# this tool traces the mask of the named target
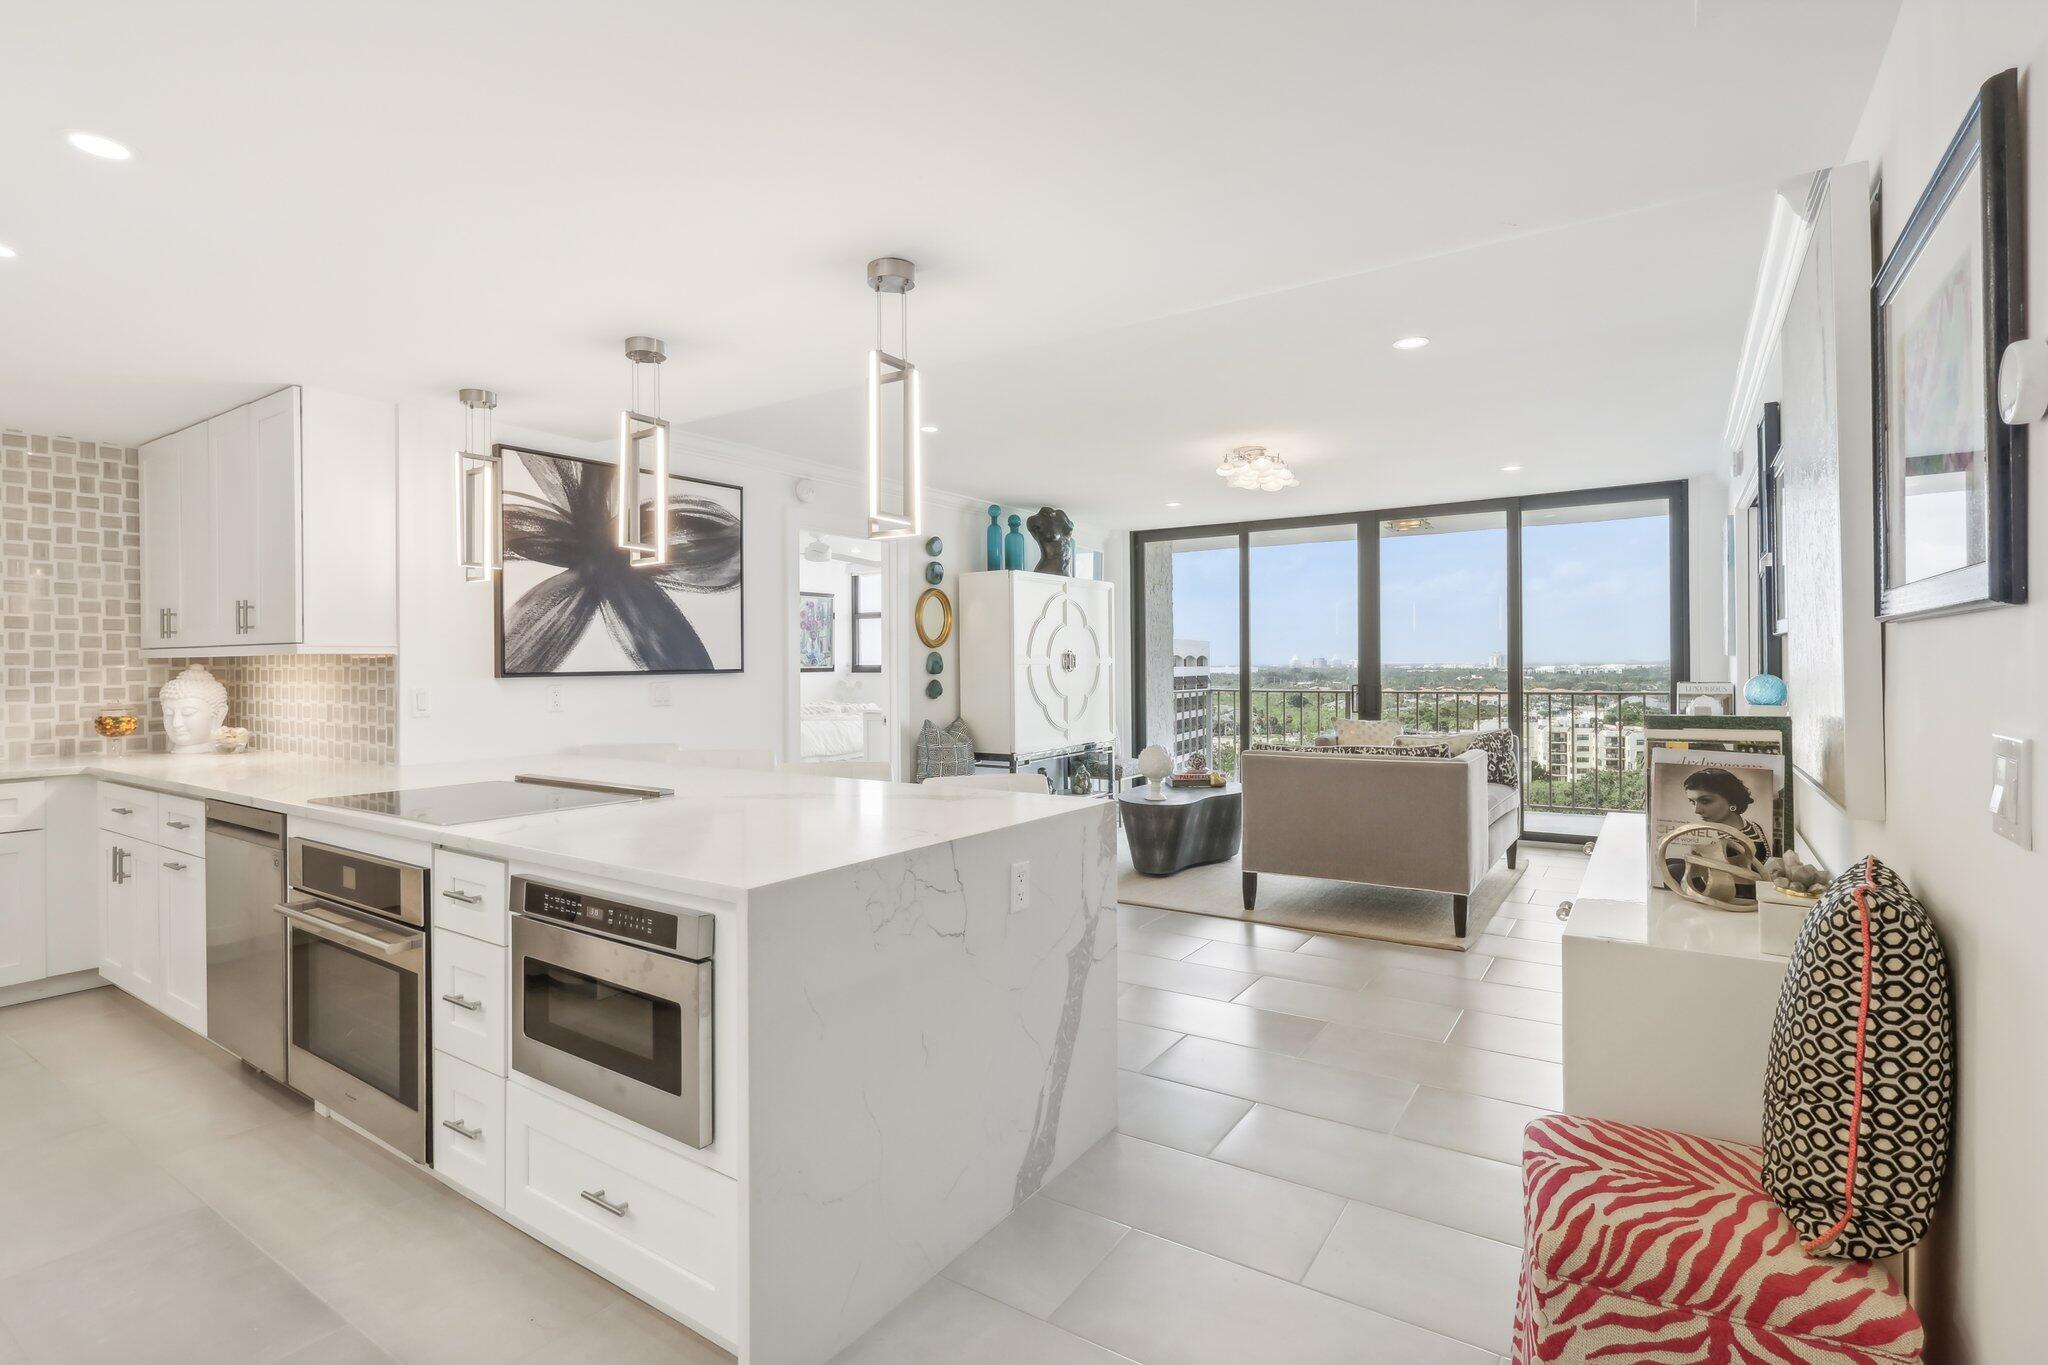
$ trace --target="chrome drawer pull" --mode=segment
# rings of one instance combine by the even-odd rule
[[[161,864],[166,869],[176,872],[181,872],[187,869],[187,865],[181,862],[171,861],[166,861]]]
[[[615,1204],[605,1198],[604,1190],[600,1189],[595,1191],[585,1190],[580,1192],[582,1198],[616,1217],[623,1217],[627,1215],[629,1204],[623,1201]]]
[[[480,1140],[483,1131],[479,1128],[473,1128],[456,1119],[446,1119],[442,1121],[442,1126],[469,1140]]]
[[[132,808],[120,807],[109,808],[113,814],[124,816],[132,815],[134,812]]]
[[[442,897],[467,905],[474,905],[481,904],[483,900],[482,895],[449,888],[442,891]]]
[[[166,820],[166,826],[173,829],[184,830],[190,828],[189,822],[170,820]]]
[[[480,1011],[483,1007],[482,1001],[472,1001],[459,994],[445,994],[440,998],[446,1002],[468,1011]]]

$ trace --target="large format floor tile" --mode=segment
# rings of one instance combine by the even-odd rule
[[[72,1133],[59,1140],[18,1150],[0,1164],[0,1278],[115,1241],[151,1224],[200,1207],[200,1201],[131,1139],[109,1125],[101,1124]]]
[[[1458,1019],[1458,1007],[1435,1003],[1423,997],[1400,997],[1383,992],[1377,984],[1369,990],[1361,991],[1265,976],[1238,997],[1237,1004],[1441,1041],[1446,1038]],[[1443,978],[1448,985],[1481,984]],[[1416,976],[1408,972],[1390,972],[1386,975]]]
[[[1553,1110],[1561,1103],[1561,1065],[1504,1053],[1331,1024],[1303,1052],[1303,1058],[1325,1065],[1366,1072],[1443,1089],[1453,1089]]]
[[[1393,1130],[1396,1136],[1515,1165],[1520,1164],[1524,1131],[1528,1123],[1554,1110],[1526,1106],[1453,1090],[1424,1087],[1419,1088]]]
[[[1226,1001],[1240,994],[1259,979],[1252,974],[1133,953],[1119,953],[1119,980],[1127,983]]]
[[[1562,1023],[1562,998],[1559,992],[1498,984],[1491,982],[1394,969],[1386,972],[1375,988],[1407,1001],[1425,1001],[1460,1010],[1473,1010],[1552,1023]]]
[[[1178,1032],[1120,1019],[1118,1027],[1117,1048],[1118,1065],[1120,1069],[1135,1071],[1141,1070],[1184,1035]]]
[[[1118,998],[1119,1019],[1183,1034],[1212,1038],[1277,1053],[1297,1053],[1305,1049],[1324,1026],[1323,1021],[1238,1004],[1134,985]]]
[[[1364,1361],[1406,1365],[1491,1365],[1495,1355],[1395,1318],[1134,1230],[1054,1316],[1053,1323],[1145,1365],[1244,1365],[1248,1362],[1285,1362],[1289,1365],[1363,1365]]]
[[[1317,983],[1355,991],[1370,985],[1379,973],[1379,964],[1371,959],[1317,955],[1305,948],[1295,951],[1260,948],[1239,944],[1210,941],[1188,959],[1199,964],[1222,967],[1270,976]]]
[[[1520,1256],[1518,1248],[1356,1201],[1348,1205],[1304,1281],[1305,1285],[1495,1353],[1510,1350]]]
[[[1011,1216],[954,1261],[945,1271],[946,1276],[987,1296],[1041,1318],[1049,1317],[1127,1233],[1128,1226],[1041,1195],[1028,1199]]]
[[[1462,1015],[1449,1040],[1454,1045],[1477,1048],[1553,1062],[1562,1061],[1562,1024],[1543,1021],[1520,1019],[1473,1010]]]
[[[941,1276],[929,1282],[846,1351],[834,1358],[833,1365],[1014,1365],[1127,1365],[1121,1357],[1051,1324]]]
[[[1118,1132],[1205,1156],[1251,1108],[1251,1100],[1146,1074],[1120,1070],[1118,1077]],[[1230,1045],[1194,1040],[1218,1048]]]
[[[1414,1086],[1403,1081],[1320,1065],[1313,1062],[1201,1038],[1185,1038],[1149,1066],[1147,1074],[1196,1086],[1203,1086],[1249,1100],[1325,1117],[1360,1127],[1384,1131],[1392,1128],[1414,1092]]]

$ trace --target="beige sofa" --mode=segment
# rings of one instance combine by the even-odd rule
[[[1242,867],[1244,908],[1254,909],[1260,872],[1404,887],[1450,894],[1456,936],[1465,935],[1469,896],[1503,855],[1514,867],[1521,822],[1520,788],[1487,782],[1487,753],[1473,748],[1453,758],[1387,757],[1308,751],[1247,751],[1240,759],[1243,811]]]

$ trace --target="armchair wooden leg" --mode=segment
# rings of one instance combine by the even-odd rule
[[[1511,870],[1517,867],[1519,840],[1510,843],[1507,853],[1507,865]]]
[[[1453,895],[1454,935],[1460,940],[1464,939],[1467,929],[1468,907],[1469,897],[1465,895]]]
[[[1255,908],[1258,874],[1254,872],[1242,872],[1242,890],[1243,908],[1248,912]]]

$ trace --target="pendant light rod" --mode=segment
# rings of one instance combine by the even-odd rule
[[[667,360],[664,341],[644,334],[626,337],[623,350],[631,365],[631,388],[628,407],[621,413],[616,508],[618,542],[634,568],[667,563],[667,505],[669,474],[668,422],[660,416],[660,366]],[[649,471],[653,477],[652,497],[643,501],[640,478]],[[651,400],[643,410],[641,389],[643,370],[650,382]],[[642,445],[651,446],[652,469],[642,460]]]
[[[867,263],[867,281],[877,298],[876,338],[867,360],[869,537],[873,539],[910,538],[920,534],[922,511],[922,438],[921,377],[909,356],[907,294],[915,288],[915,263],[902,257],[883,256]],[[895,508],[885,507],[883,491],[884,446],[889,444],[886,433],[885,391],[889,385],[898,385],[901,429],[897,457],[902,501]],[[886,341],[886,295],[897,296],[898,333],[893,354]]]
[[[458,563],[468,583],[489,583],[493,574],[502,570],[502,547],[498,530],[501,459],[491,441],[491,413],[498,404],[497,392],[482,388],[461,388],[457,397],[465,408],[463,445],[457,459]]]

